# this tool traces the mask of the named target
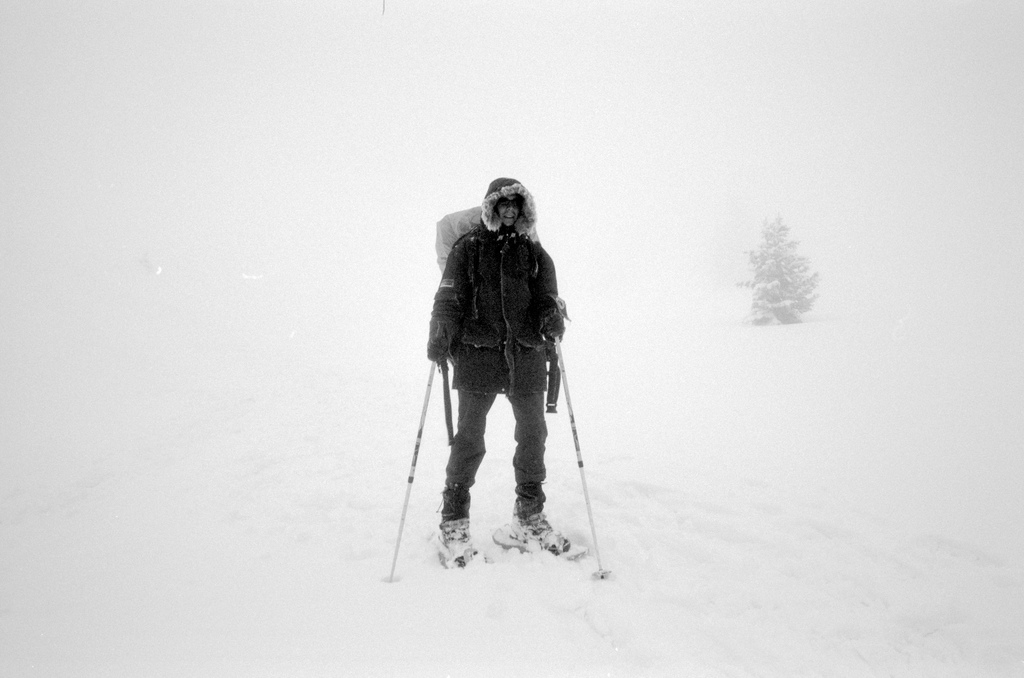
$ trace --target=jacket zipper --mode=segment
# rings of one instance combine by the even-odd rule
[[[506,298],[505,291],[505,287],[504,262],[508,245],[512,241],[507,241],[500,250],[499,265],[499,285],[501,300],[502,315],[506,328],[506,334],[503,344],[503,351],[509,370],[509,395],[514,394],[515,368],[515,363],[512,344],[510,340],[512,339],[512,328],[507,317],[507,313],[505,305]]]

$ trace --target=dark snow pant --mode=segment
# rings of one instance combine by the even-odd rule
[[[477,471],[486,453],[484,438],[487,414],[498,395],[459,391],[458,430],[455,436],[446,470],[446,486],[441,517],[444,521],[469,518],[469,489],[474,484]],[[544,458],[547,429],[544,417],[545,397],[543,392],[508,396],[516,422],[514,438],[517,444],[513,460],[517,497],[516,512],[526,516],[541,512],[545,498],[540,486],[546,477]]]

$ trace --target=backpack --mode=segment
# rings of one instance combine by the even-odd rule
[[[435,249],[437,256],[437,262],[442,274],[449,254],[454,245],[461,237],[475,228],[482,225],[481,212],[481,205],[445,215],[436,225],[436,232]],[[535,232],[532,239],[536,242],[540,242]]]

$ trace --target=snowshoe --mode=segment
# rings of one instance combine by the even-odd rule
[[[515,548],[522,552],[539,552],[546,551],[560,558],[575,560],[584,556],[589,550],[585,547],[571,544],[569,540],[551,527],[543,513],[538,513],[526,519],[515,517],[511,523],[495,531],[492,536],[494,542],[506,549]]]
[[[443,566],[449,569],[464,568],[477,553],[477,549],[473,546],[469,531],[469,518],[442,522],[440,526],[440,533],[437,540],[439,560]]]

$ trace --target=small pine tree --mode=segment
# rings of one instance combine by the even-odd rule
[[[810,266],[806,258],[795,253],[798,242],[789,240],[789,227],[783,224],[781,217],[777,217],[772,223],[765,220],[762,230],[763,241],[759,250],[747,252],[754,275],[752,280],[739,283],[738,286],[753,289],[753,300],[750,321],[756,325],[800,323],[800,314],[810,311],[818,296],[814,292],[818,283],[818,273],[809,274]]]

